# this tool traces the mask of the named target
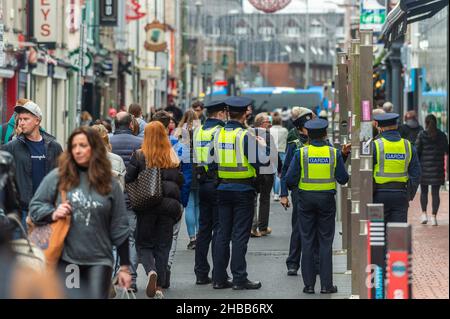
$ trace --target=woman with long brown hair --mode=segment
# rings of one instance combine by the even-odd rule
[[[75,271],[80,275],[80,289],[70,289],[69,294],[75,293],[77,297],[101,299],[108,298],[113,268],[113,245],[117,247],[121,263],[118,279],[119,285],[125,288],[130,288],[131,278],[129,271],[129,257],[128,242],[129,228],[123,193],[119,184],[113,177],[110,162],[107,156],[107,151],[99,134],[91,128],[81,127],[74,131],[68,139],[67,150],[60,156],[58,168],[45,177],[32,200],[29,208],[30,216],[33,222],[38,225],[48,224],[71,216],[71,222],[60,263],[61,270],[68,276]],[[62,194],[66,194],[67,202],[62,202]]]
[[[183,177],[179,168],[180,162],[172,148],[168,138],[166,129],[162,123],[155,121],[147,125],[144,132],[144,137],[142,148],[133,154],[127,169],[125,180],[127,184],[135,181],[141,172],[148,168],[159,168],[161,173],[163,198],[160,204],[147,211],[137,211],[136,245],[139,258],[143,265],[148,277],[146,292],[150,298],[163,298],[162,286],[165,284],[169,252],[172,244],[173,226],[182,212],[180,201],[180,188],[183,183]]]
[[[179,142],[173,146],[181,162],[181,167],[185,180],[182,189],[181,197],[183,206],[185,207],[185,220],[190,241],[187,246],[187,249],[195,250],[196,244],[196,239],[199,228],[199,186],[196,178],[193,178],[194,174],[193,148],[193,140],[194,130],[198,128],[201,124],[196,112],[192,109],[188,109],[184,114],[174,134],[179,140]]]
[[[420,184],[421,186],[421,194],[420,199],[422,211],[421,222],[423,225],[428,223],[427,211],[428,201],[429,186],[431,186],[432,204],[432,209],[431,222],[432,226],[438,226],[437,215],[440,204],[440,187],[445,184],[445,167],[444,160],[446,153],[448,156],[448,141],[447,137],[437,126],[437,118],[432,114],[428,114],[425,119],[425,123],[426,127],[425,131],[420,132],[417,138],[416,145],[422,171]]]

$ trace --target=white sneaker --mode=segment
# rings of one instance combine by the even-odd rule
[[[164,299],[164,295],[162,291],[161,290],[157,290],[155,294],[154,299]]]
[[[438,226],[437,219],[435,215],[433,215],[432,214],[431,219],[432,226]]]
[[[427,224],[428,220],[427,215],[426,213],[422,213],[421,222],[421,224],[425,224],[423,225]]]
[[[277,194],[275,194],[274,197],[274,201],[278,201],[276,202],[280,201],[280,196]]]

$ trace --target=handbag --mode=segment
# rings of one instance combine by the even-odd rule
[[[146,211],[153,207],[158,205],[162,202],[163,196],[162,184],[161,171],[159,168],[151,167],[153,168],[147,168],[139,173],[138,178],[133,182],[126,185],[126,190],[128,194],[130,201],[133,210],[139,212]]]
[[[20,239],[13,240],[10,242],[12,249],[15,253],[16,261],[18,264],[27,268],[31,268],[39,273],[44,273],[46,270],[46,258],[42,250],[35,245],[31,243],[27,236],[26,232],[22,224],[18,218],[13,214],[9,214],[8,218],[16,223],[20,229],[22,233],[24,238]]]
[[[35,245],[42,250],[46,258],[47,266],[51,269],[55,269],[61,257],[63,251],[65,239],[69,231],[71,221],[71,217],[69,215],[64,219],[59,219],[53,223],[41,226],[34,225],[29,217],[27,217],[27,222],[29,229],[29,240]],[[61,199],[64,204],[67,200],[67,194],[65,191],[61,191]]]

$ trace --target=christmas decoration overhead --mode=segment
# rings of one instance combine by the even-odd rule
[[[292,0],[249,0],[250,3],[257,9],[262,11],[266,13],[273,13],[282,9],[286,7],[291,1]]]

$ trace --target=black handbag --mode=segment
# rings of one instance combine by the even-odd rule
[[[147,168],[139,173],[138,178],[133,182],[126,185],[126,190],[128,194],[131,205],[134,211],[140,211],[138,212],[146,211],[150,209],[155,206],[159,205],[162,201],[163,197],[162,181],[161,174],[161,170],[158,168],[151,167],[153,168]]]

